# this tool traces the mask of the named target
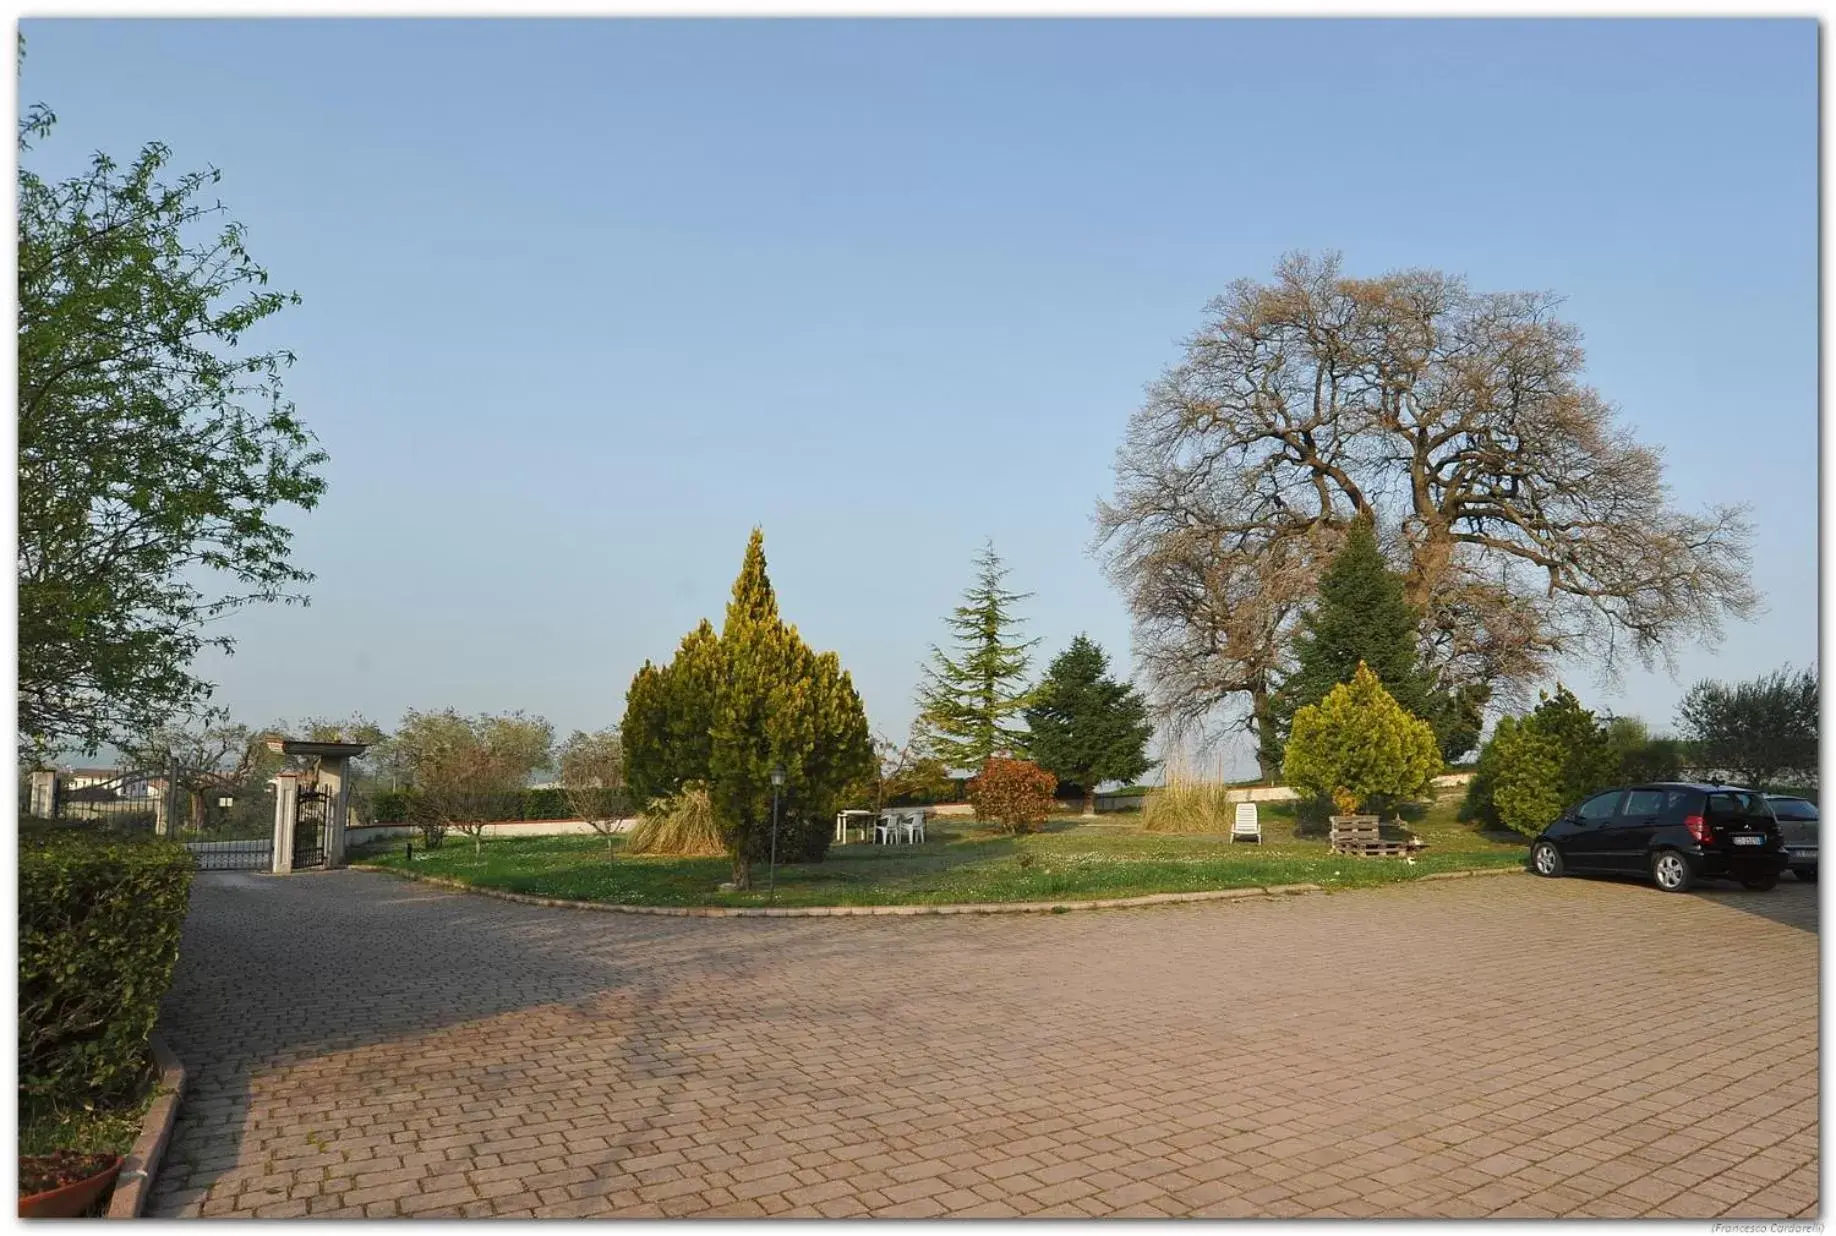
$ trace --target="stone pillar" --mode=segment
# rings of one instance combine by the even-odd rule
[[[154,801],[155,822],[154,829],[155,836],[166,837],[169,833],[170,805],[171,795],[169,788],[156,797]]]
[[[273,779],[276,800],[272,864],[273,874],[289,874],[292,869],[292,858],[299,787],[299,774],[285,771]]]
[[[36,818],[45,819],[53,818],[56,808],[57,772],[48,770],[34,770],[30,775],[30,797],[29,814]]]
[[[318,772],[318,788],[326,797],[324,832],[324,866],[328,870],[344,866],[346,831],[351,779],[348,774],[348,756],[321,757]]]

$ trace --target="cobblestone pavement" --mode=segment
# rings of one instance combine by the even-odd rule
[[[201,875],[164,1026],[191,1079],[151,1208],[156,1215],[860,1216],[1804,1216],[1817,1209],[1817,909],[1813,885],[1669,895],[1636,884],[1512,875],[1325,895],[1061,915],[740,920],[637,917],[522,906],[350,871],[293,876]]]

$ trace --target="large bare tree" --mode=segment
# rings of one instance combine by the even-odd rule
[[[1692,515],[1670,504],[1660,451],[1636,442],[1584,377],[1579,330],[1555,317],[1558,299],[1546,293],[1476,293],[1456,276],[1411,269],[1365,280],[1344,275],[1338,257],[1286,256],[1267,283],[1241,279],[1208,305],[1205,322],[1132,417],[1117,463],[1115,496],[1098,507],[1098,542],[1132,609],[1139,652],[1163,718],[1180,727],[1234,706],[1267,755],[1275,746],[1267,695],[1287,668],[1294,622],[1350,518],[1368,512],[1423,619],[1423,660],[1439,689],[1478,684],[1513,699],[1563,656],[1591,655],[1608,681],[1628,654],[1649,665],[1690,640],[1718,640],[1725,619],[1747,617],[1759,604],[1748,578],[1750,531],[1742,508],[1714,505]]]

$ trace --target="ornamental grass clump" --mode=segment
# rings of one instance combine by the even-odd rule
[[[728,853],[712,809],[707,785],[691,781],[678,794],[654,800],[630,833],[626,848],[628,854],[715,857]]]
[[[1145,795],[1141,824],[1143,831],[1163,833],[1228,833],[1234,818],[1235,804],[1229,800],[1229,788],[1219,769],[1216,776],[1196,767],[1183,756],[1168,762],[1164,784]]]

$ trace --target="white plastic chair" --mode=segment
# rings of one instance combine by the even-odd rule
[[[874,826],[876,843],[887,844],[895,843],[901,830],[902,813],[889,809],[881,812]]]
[[[903,814],[901,822],[903,839],[909,844],[916,844],[925,842],[925,828],[926,812],[920,809]]]
[[[1241,839],[1254,839],[1259,845],[1262,839],[1257,806],[1252,802],[1238,803],[1230,837],[1232,844]]]

